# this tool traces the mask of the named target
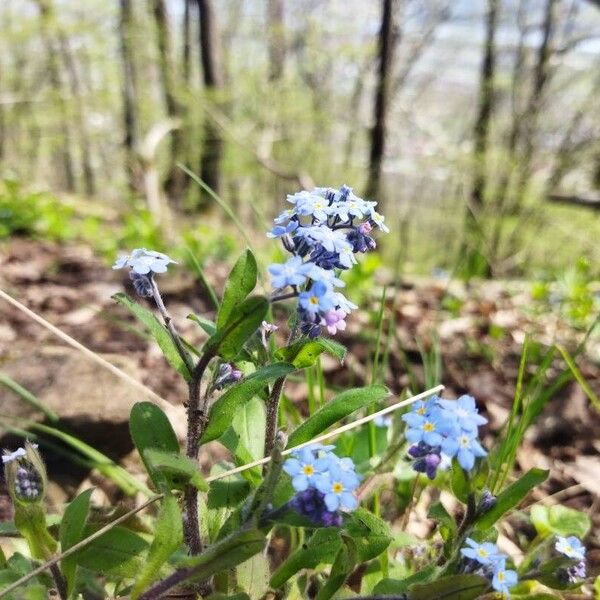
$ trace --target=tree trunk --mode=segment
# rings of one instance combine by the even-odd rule
[[[382,0],[382,16],[378,47],[379,64],[374,107],[374,124],[371,130],[369,173],[366,189],[366,195],[371,198],[378,198],[381,190],[381,173],[386,141],[386,125],[389,101],[389,95],[393,57],[394,37],[394,13],[398,0]]]
[[[204,84],[209,98],[224,88],[224,74],[221,59],[222,53],[218,27],[213,5],[210,0],[198,0],[200,24],[199,33],[200,54]],[[222,185],[221,180],[221,162],[223,151],[223,141],[218,128],[207,114],[204,123],[204,135],[200,169],[201,173],[201,178],[215,193],[220,194]],[[213,99],[219,102],[219,98]]]
[[[488,0],[488,8],[486,20],[486,34],[484,55],[480,75],[478,110],[474,126],[473,180],[465,220],[465,228],[464,241],[462,252],[464,261],[461,269],[467,277],[474,276],[490,277],[491,273],[491,266],[487,253],[483,248],[485,241],[482,223],[484,209],[486,186],[486,165],[488,142],[491,119],[494,107],[494,81],[496,57],[495,39],[499,4],[499,0]]]
[[[269,71],[269,81],[273,82],[278,81],[282,78],[284,70],[285,58],[286,54],[285,39],[284,10],[283,0],[268,0],[267,7],[267,23],[268,45]]]
[[[75,126],[80,145],[82,166],[85,192],[90,196],[95,194],[95,179],[92,164],[90,139],[88,133],[85,119],[84,108],[84,102],[82,97],[83,91],[77,68],[70,48],[69,43],[64,31],[60,30],[58,34],[59,45],[65,67],[69,78],[71,95],[73,99],[75,107],[74,114],[75,122]]]
[[[75,175],[74,162],[71,153],[71,140],[67,108],[63,92],[63,87],[60,75],[58,55],[51,30],[54,19],[54,13],[50,0],[36,0],[40,12],[42,33],[48,64],[48,75],[59,114],[58,125],[61,136],[61,143],[56,155],[63,171],[65,189],[71,192],[75,191]]]
[[[120,0],[120,7],[119,30],[123,85],[122,89],[123,99],[123,117],[124,135],[123,144],[125,152],[126,171],[130,191],[141,191],[139,162],[137,157],[138,133],[139,129],[137,105],[137,81],[132,40],[133,22],[132,5],[131,0]]]
[[[187,87],[189,87],[191,80],[191,20],[192,0],[184,0],[183,32],[182,64],[183,66],[183,77]]]
[[[166,6],[164,0],[152,0],[152,8],[156,27],[159,64],[163,97],[167,116],[172,120],[180,120],[183,116],[183,107],[176,97],[176,81],[174,67],[172,59],[172,47]],[[171,135],[171,165],[165,186],[166,190],[177,202],[182,198],[187,180],[184,173],[175,164],[182,161],[184,154],[182,128],[174,129]]]

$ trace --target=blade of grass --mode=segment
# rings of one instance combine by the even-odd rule
[[[0,373],[0,383],[9,389],[26,402],[44,414],[51,422],[59,422],[59,416],[52,409],[48,407],[29,391],[4,373]]]
[[[594,406],[599,413],[600,411],[600,400],[591,388],[576,365],[573,359],[565,348],[561,345],[557,345],[557,348],[563,357],[564,360],[573,375],[590,401]]]

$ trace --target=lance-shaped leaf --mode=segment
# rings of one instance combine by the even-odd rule
[[[466,504],[471,490],[471,483],[466,473],[455,458],[452,462],[450,484],[452,492],[459,501]]]
[[[496,499],[496,504],[487,512],[478,518],[475,524],[476,529],[483,531],[490,528],[507,512],[518,505],[527,495],[532,489],[546,480],[550,471],[537,468],[533,468],[499,494]]]
[[[270,382],[285,376],[295,370],[292,365],[285,363],[275,363],[259,370],[231,387],[213,404],[211,408],[207,427],[201,439],[203,444],[221,437],[231,424],[240,407],[252,398]]]
[[[433,582],[424,584],[414,584],[409,589],[408,596],[408,600],[453,600],[474,600],[484,593],[490,586],[489,581],[482,576],[470,574],[464,574],[445,577],[441,578]]]
[[[313,569],[322,563],[330,564],[334,561],[339,550],[342,544],[341,536],[339,530],[335,528],[326,528],[316,530],[310,539],[307,544],[297,550],[288,557],[273,574],[271,578],[271,587],[276,588],[282,586],[285,582],[302,569],[306,568]]]
[[[385,578],[378,582],[372,591],[376,595],[399,595],[403,594],[408,590],[410,586],[416,583],[422,583],[432,580],[441,569],[432,564],[411,575],[401,580]]]
[[[199,315],[193,314],[195,313],[190,313],[186,318],[195,322],[210,336],[215,335],[217,328],[214,322]]]
[[[129,425],[131,437],[154,484],[158,487],[164,482],[163,476],[156,472],[148,462],[146,455],[148,448],[172,454],[178,454],[180,449],[177,437],[165,413],[155,404],[148,402],[139,402],[133,406],[130,414]]]
[[[228,570],[244,562],[264,549],[267,540],[264,534],[257,529],[250,529],[236,532],[211,546],[199,555],[185,558],[177,564],[186,571],[188,576],[184,581],[204,581],[216,573]]]
[[[153,313],[139,305],[124,293],[117,293],[111,297],[127,308],[147,329],[159,346],[170,365],[183,375],[186,380],[190,379],[191,375],[185,363],[180,355],[174,342],[169,332]]]
[[[205,351],[214,355],[218,355],[227,360],[234,359],[240,352],[244,343],[256,332],[265,318],[269,307],[268,300],[262,296],[253,296],[246,299],[236,307],[235,311],[231,314],[229,320],[206,342]]]
[[[160,568],[179,547],[183,541],[183,535],[182,518],[178,503],[175,497],[168,493],[162,501],[160,510],[155,523],[154,537],[141,572],[138,576],[131,593],[132,600],[137,599],[141,593],[147,588],[149,584],[158,578]]]
[[[61,548],[61,552],[64,552],[79,542],[84,538],[85,529],[88,517],[90,504],[90,499],[93,489],[88,489],[77,496],[66,508],[60,524],[59,535]],[[77,562],[77,556],[75,554],[64,558],[61,562],[61,570],[66,580],[68,593],[71,594],[75,582],[75,578]]]
[[[250,249],[246,249],[238,259],[231,271],[225,286],[222,302],[219,310],[216,325],[218,329],[222,329],[230,320],[242,302],[252,291],[256,285],[257,279],[257,264],[254,256]]]
[[[77,564],[85,568],[104,575],[109,574],[118,575],[122,577],[134,577],[139,574],[143,566],[143,555],[149,545],[142,537],[123,527],[117,526],[93,541],[77,553]],[[91,535],[94,531],[87,526],[86,536]]]
[[[380,555],[389,545],[393,539],[391,535],[389,527],[387,523],[367,510],[361,507],[347,516],[344,527],[349,537],[353,539],[356,546],[356,551],[360,560],[364,562],[372,559]]]
[[[316,412],[292,432],[288,441],[289,448],[310,440],[332,425],[337,423],[347,416],[360,409],[383,400],[389,395],[389,391],[384,385],[374,385],[365,387],[348,390],[336,396]]]
[[[330,600],[343,585],[357,563],[357,556],[355,546],[351,538],[346,538],[343,543],[338,552],[326,582],[317,595],[316,600]]]
[[[285,347],[279,348],[274,354],[276,359],[291,363],[299,369],[312,366],[323,352],[328,353],[342,362],[346,354],[347,350],[342,344],[326,338],[320,338],[313,340],[301,340]]]
[[[182,489],[189,483],[201,491],[208,491],[208,485],[202,475],[198,464],[188,457],[151,448],[149,448],[144,453],[147,464],[149,464],[153,472],[160,472],[167,482],[169,489]]]

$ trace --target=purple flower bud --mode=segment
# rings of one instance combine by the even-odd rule
[[[153,291],[150,276],[140,274],[130,269],[129,276],[133,283],[134,288],[137,294],[142,297],[150,297],[153,295]]]
[[[484,490],[481,497],[478,508],[478,513],[483,514],[489,511],[495,506],[496,502],[496,497],[488,490]]]
[[[239,381],[243,376],[242,372],[236,368],[232,364],[226,363],[222,363],[219,368],[219,373],[215,381],[214,385],[215,389],[223,389],[227,385]]]

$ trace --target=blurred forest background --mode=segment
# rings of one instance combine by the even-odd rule
[[[349,184],[359,194],[378,201],[394,234],[385,242],[386,264],[402,272],[429,274],[435,269],[466,277],[547,277],[570,270],[589,279],[598,274],[600,223],[600,4],[587,0],[85,0],[2,0],[0,8],[0,237],[29,230],[50,239],[83,238],[108,257],[134,244],[167,249],[184,243],[200,256],[238,249],[234,232],[229,240],[214,200],[177,165],[186,165],[233,210],[248,231],[262,234],[280,208],[283,195],[303,187]]]

